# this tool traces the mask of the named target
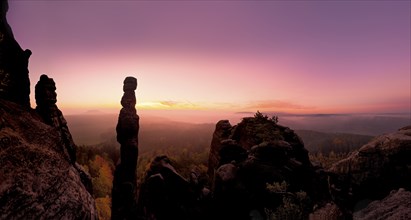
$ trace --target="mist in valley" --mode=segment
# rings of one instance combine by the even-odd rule
[[[279,124],[289,127],[297,132],[304,142],[307,149],[311,152],[315,152],[319,149],[329,149],[341,147],[347,150],[351,150],[357,148],[366,143],[375,136],[395,131],[409,123],[409,119],[406,115],[398,114],[372,114],[368,115],[279,115]],[[206,118],[199,122],[189,116],[185,117],[183,121],[178,121],[165,117],[140,114],[139,148],[141,153],[171,148],[186,148],[192,150],[197,150],[209,148],[217,120],[205,123]],[[77,145],[97,146],[104,144],[104,145],[119,146],[116,140],[116,127],[118,116],[117,114],[79,114],[66,116],[69,128]],[[232,125],[236,124],[244,117],[252,117],[254,113],[235,113],[231,115],[226,114],[220,119],[229,119]],[[343,142],[342,146],[332,146],[337,144]],[[191,120],[198,123],[190,123]]]

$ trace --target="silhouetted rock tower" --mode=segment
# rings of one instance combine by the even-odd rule
[[[68,127],[65,119],[62,113],[58,108],[56,104],[57,100],[57,96],[55,83],[53,79],[43,74],[40,78],[39,82],[35,85],[35,97],[37,106],[36,110],[43,119],[45,123],[51,126],[56,128],[59,132],[65,147],[64,152],[68,157],[69,160],[74,164],[76,161],[76,146],[74,142]]]
[[[136,196],[136,170],[138,154],[138,142],[139,120],[135,107],[136,103],[135,91],[137,87],[137,79],[133,77],[125,77],[123,88],[124,93],[120,103],[123,107],[120,112],[116,129],[117,133],[117,140],[120,144],[121,162],[117,165],[114,176],[112,195],[112,219],[136,219],[137,215]]]
[[[6,18],[6,14],[8,10],[8,1],[2,0],[0,2],[0,98],[2,98],[17,103],[26,107],[30,107],[30,101],[29,97],[30,91],[30,83],[28,73],[28,61],[31,54],[30,50],[23,50],[15,39]]]

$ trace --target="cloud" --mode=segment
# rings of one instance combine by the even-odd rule
[[[178,106],[179,105],[184,104],[184,103],[176,101],[159,101],[160,104],[163,105],[170,107]]]
[[[202,107],[201,105],[197,104],[188,101],[184,101],[164,100],[160,100],[162,101],[142,102],[137,104],[138,107],[142,109],[189,109],[195,110],[196,109],[201,109]]]

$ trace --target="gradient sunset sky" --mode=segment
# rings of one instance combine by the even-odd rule
[[[34,87],[42,73],[54,79],[57,85],[58,106],[67,114],[95,109],[119,111],[123,79],[130,75],[138,78],[137,99],[139,109],[186,110],[238,112],[248,111],[283,112],[302,114],[367,113],[409,113],[411,108],[410,43],[410,1],[193,1],[124,1],[104,0],[76,1],[9,0],[8,20],[18,41],[23,48],[32,50],[33,54],[30,59],[31,100],[34,108]]]

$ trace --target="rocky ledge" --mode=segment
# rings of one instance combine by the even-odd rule
[[[388,195],[390,191],[402,188],[410,190],[411,184],[411,126],[400,129],[396,132],[379,136],[357,150],[350,154],[347,158],[340,161],[333,165],[329,170],[331,176],[330,181],[331,189],[334,193],[336,200],[344,201],[355,210],[361,208],[362,204],[372,200],[381,199]]]
[[[357,150],[353,152],[346,158],[336,163],[328,170],[330,191],[333,196],[333,200],[341,207],[345,207],[350,212],[355,213],[359,212],[363,214],[355,214],[356,218],[361,219],[375,219],[366,217],[372,214],[368,214],[372,208],[366,208],[370,202],[382,199],[392,201],[398,197],[390,198],[390,192],[402,188],[409,191],[411,188],[411,162],[409,158],[411,158],[411,125],[392,133],[379,136]],[[408,208],[408,215],[411,216],[410,210]],[[387,210],[386,214],[389,215],[391,211]]]

